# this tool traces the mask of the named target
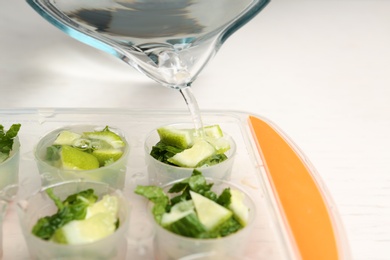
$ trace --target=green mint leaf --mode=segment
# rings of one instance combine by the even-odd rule
[[[173,165],[167,160],[176,154],[181,152],[184,150],[173,146],[167,145],[164,143],[160,141],[154,146],[152,148],[150,155],[157,160],[167,164]]]
[[[157,223],[161,225],[161,219],[164,214],[169,213],[171,208],[177,203],[190,200],[191,199],[190,190],[198,193],[216,202],[225,207],[229,206],[231,199],[231,195],[230,188],[225,188],[219,196],[211,190],[213,183],[207,183],[207,181],[200,171],[194,170],[192,176],[174,184],[169,190],[168,193],[178,194],[169,200],[169,197],[164,192],[162,188],[155,186],[139,186],[135,189],[135,193],[144,196],[154,203],[154,206],[152,212]],[[203,239],[212,238],[217,238],[227,236],[243,228],[243,226],[233,217],[230,218],[211,231],[206,231],[205,227],[200,222],[195,212],[184,217],[183,217],[167,226],[163,226],[170,231],[183,236]]]
[[[198,238],[208,239],[211,238],[215,238],[224,237],[236,232],[243,228],[241,224],[236,220],[232,217],[230,218],[215,229],[211,231],[200,234]]]
[[[21,124],[14,124],[9,128],[8,132],[4,130],[4,126],[0,125],[0,162],[4,161],[8,158],[13,146],[14,140],[14,139],[17,135],[21,127]]]
[[[88,189],[69,196],[63,202],[65,207],[69,207],[73,216],[73,220],[80,220],[85,219],[86,214],[87,212],[87,208],[92,205],[96,202],[98,198],[95,194],[93,189]]]
[[[216,201],[217,203],[226,208],[230,205],[231,201],[231,197],[230,188],[225,188],[221,194],[219,196]]]
[[[168,191],[168,193],[178,193],[184,191],[188,186],[188,182],[187,180],[189,179],[186,179],[182,181],[174,184]]]
[[[60,153],[61,145],[52,145],[46,148],[46,160],[51,161],[56,161],[60,159]]]
[[[16,137],[21,127],[21,124],[13,124],[7,132],[6,131],[6,136],[10,139],[12,139]]]
[[[32,229],[32,233],[38,237],[45,240],[49,240],[53,236],[57,229],[61,228],[68,223],[74,220],[81,220],[85,218],[87,212],[87,208],[92,205],[96,202],[98,197],[95,195],[93,189],[88,189],[75,194],[68,196],[63,202],[58,198],[50,188],[45,192],[47,192],[48,196],[53,200],[58,209],[57,213],[51,216],[47,216],[39,219]]]
[[[50,188],[46,190],[46,192],[48,195],[53,201],[58,209],[61,210],[64,208],[64,204],[54,193],[52,189],[53,188]]]
[[[200,167],[205,165],[210,166],[218,164],[226,160],[227,158],[228,157],[224,154],[215,154],[198,163],[197,167]]]
[[[189,192],[190,190],[200,194],[214,201],[218,200],[217,199],[217,195],[211,190],[213,183],[207,183],[207,181],[200,171],[195,169],[190,177],[185,179],[180,182],[174,184],[168,191],[170,193],[176,193],[183,192],[177,196],[172,198],[171,201],[172,205],[173,205],[181,201],[190,199],[191,197]]]
[[[201,236],[206,230],[204,226],[201,223],[196,215],[197,214],[191,213],[168,226],[167,229],[173,232],[174,233],[187,237],[191,237],[195,238]]]
[[[52,237],[56,230],[60,228],[71,221],[72,220],[70,212],[70,208],[65,207],[61,210],[60,210],[55,214],[51,216],[44,217],[39,219],[32,229],[32,233],[36,236],[44,240],[48,240]]]
[[[142,196],[146,198],[154,203],[164,201],[166,200],[167,205],[168,203],[168,198],[167,196],[161,187],[153,186],[146,186],[138,185],[135,190],[134,192],[137,194]]]
[[[161,187],[153,186],[146,186],[138,185],[135,190],[134,192],[137,194],[142,196],[146,198],[150,201],[154,203],[154,205],[152,211],[154,217],[157,223],[161,223],[161,219],[163,214],[166,212],[169,205],[169,199]]]

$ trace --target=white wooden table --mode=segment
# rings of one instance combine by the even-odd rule
[[[245,111],[265,116],[281,127],[304,152],[318,170],[339,210],[348,237],[353,259],[390,259],[390,37],[390,1],[381,0],[302,1],[274,0],[253,20],[229,39],[193,84],[193,89],[201,109],[231,109]],[[178,92],[160,86],[117,59],[72,39],[44,20],[22,0],[5,0],[0,2],[0,108],[38,107],[103,107],[175,109],[186,109],[185,104]]]

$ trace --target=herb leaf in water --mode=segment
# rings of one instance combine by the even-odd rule
[[[206,227],[199,216],[200,212],[206,212],[197,208],[195,201],[195,195],[202,197],[206,200],[213,201],[211,204],[216,204],[230,211],[230,207],[232,200],[231,188],[225,188],[219,196],[211,190],[213,183],[208,183],[204,176],[198,170],[194,170],[192,176],[174,184],[168,191],[168,193],[178,194],[170,199],[161,187],[153,186],[137,186],[135,190],[136,194],[143,196],[153,203],[152,213],[157,223],[166,229],[172,232],[186,237],[199,238],[203,239],[223,237],[234,233],[243,228],[246,224],[242,224],[236,218],[234,211],[229,213],[223,220],[216,218],[219,223],[211,229]],[[188,202],[194,203],[192,208],[188,208]],[[216,211],[210,211],[212,216],[217,216]],[[184,207],[180,207],[183,203],[187,203]],[[206,208],[207,212],[209,212],[209,208]]]
[[[88,206],[96,202],[98,197],[94,193],[93,189],[88,189],[75,194],[68,196],[63,202],[55,195],[51,189],[49,189],[45,192],[47,192],[48,196],[53,200],[58,209],[57,213],[51,216],[47,216],[39,219],[32,229],[32,233],[37,236],[45,240],[48,240],[52,237],[56,230],[62,227],[66,224],[74,220],[81,220],[85,218],[87,211]]]
[[[20,129],[21,125],[22,124],[13,124],[9,129],[8,131],[5,131],[3,125],[0,125],[0,163],[6,160],[9,156],[13,146],[14,140],[14,139],[17,135]]]

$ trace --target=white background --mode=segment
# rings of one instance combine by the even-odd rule
[[[201,109],[239,110],[265,116],[282,128],[303,151],[315,166],[326,185],[338,208],[345,227],[354,259],[389,259],[390,255],[390,38],[390,0],[316,0],[312,1],[294,0],[274,0],[256,17],[229,39],[193,84],[193,90]],[[160,86],[117,59],[74,40],[47,22],[36,13],[22,0],[0,0],[0,108],[41,107],[86,107],[154,109],[186,109],[185,103],[178,92]]]

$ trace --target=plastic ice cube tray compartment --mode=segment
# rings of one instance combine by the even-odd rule
[[[249,239],[246,254],[242,259],[349,259],[348,245],[337,210],[319,175],[296,145],[274,124],[263,117],[240,111],[201,111],[203,124],[219,124],[224,131],[233,137],[237,145],[237,152],[233,167],[231,181],[245,189],[255,201],[257,214],[254,229]],[[19,195],[23,196],[39,188],[41,183],[33,152],[38,140],[52,130],[68,125],[78,124],[107,125],[120,129],[125,135],[130,147],[124,191],[132,205],[130,224],[128,235],[128,259],[153,259],[153,223],[143,199],[132,191],[137,184],[148,184],[148,178],[144,155],[144,141],[147,134],[159,126],[174,123],[187,123],[192,121],[187,111],[172,110],[162,111],[152,110],[102,109],[63,109],[38,108],[34,109],[0,109],[0,124],[22,123],[22,127],[19,134],[21,149],[19,177]],[[20,229],[14,200],[11,204],[3,223],[3,237],[4,259],[29,259],[27,248]]]

